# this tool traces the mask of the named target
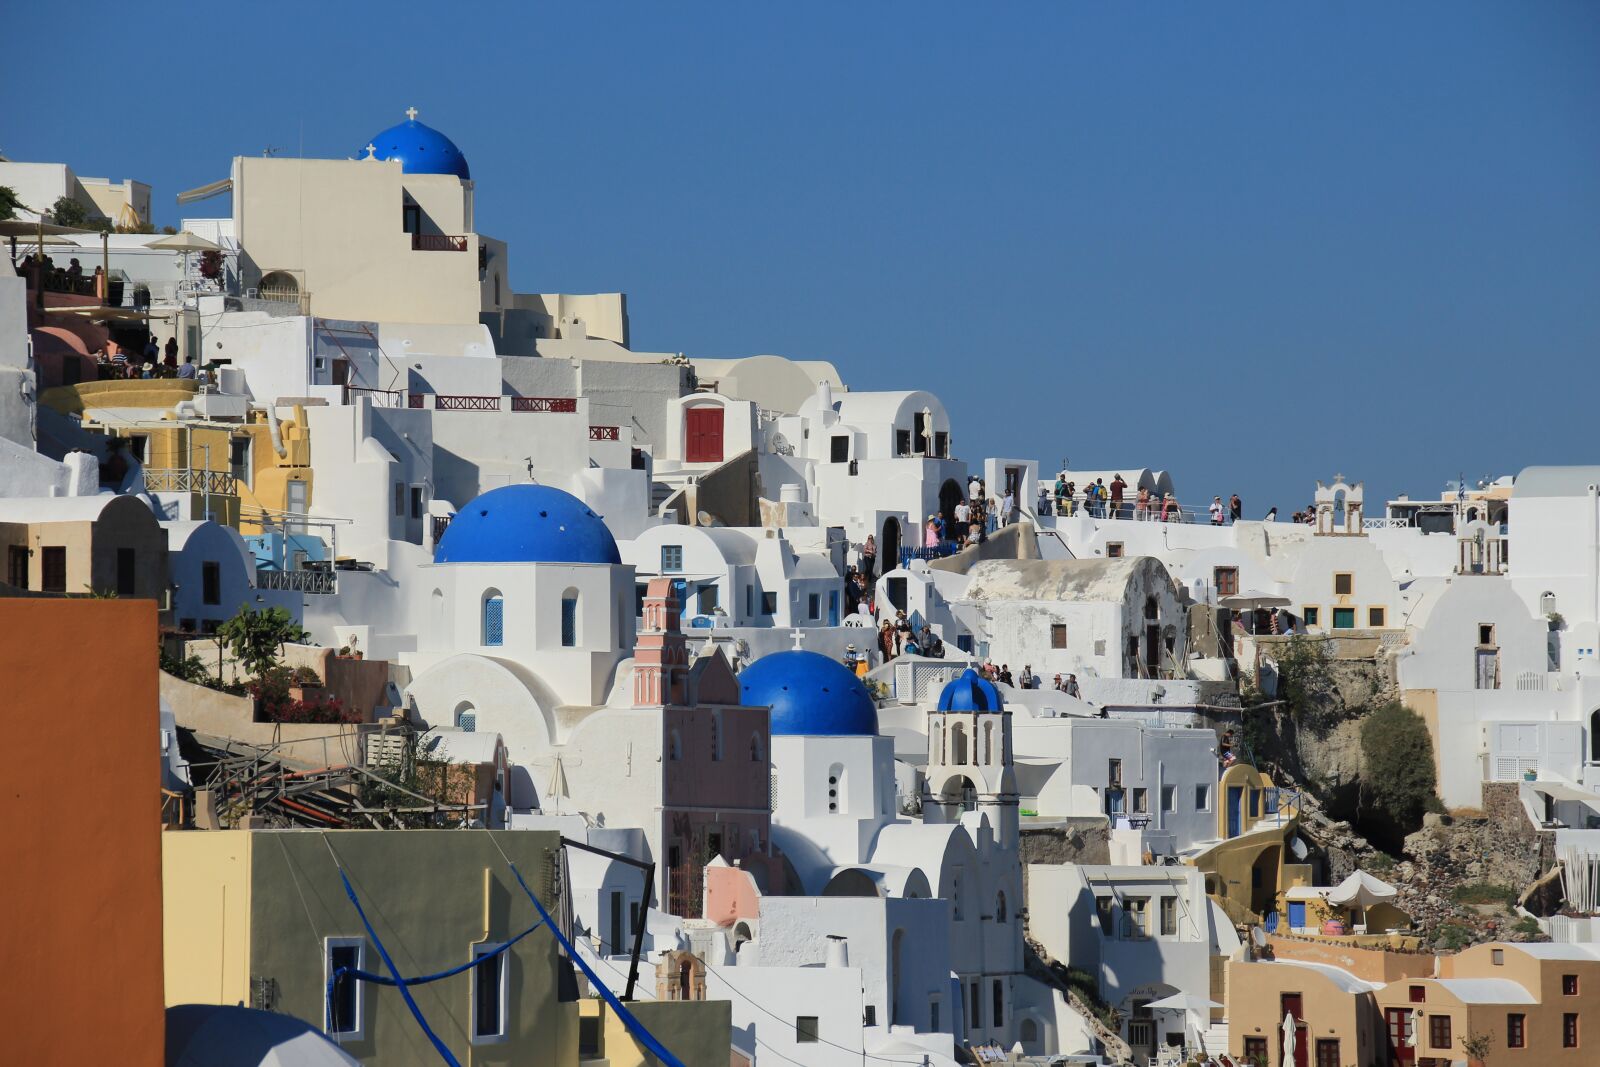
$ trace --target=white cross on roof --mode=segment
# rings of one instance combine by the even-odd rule
[[[802,649],[802,643],[806,636],[803,630],[797,628],[792,630],[790,635],[794,642],[794,650],[798,651]]]
[[[410,121],[415,121],[418,111],[414,106],[408,108],[405,113]]]

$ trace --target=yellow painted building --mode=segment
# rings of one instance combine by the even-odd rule
[[[128,440],[133,455],[143,465],[147,489],[165,497],[188,496],[182,519],[211,519],[236,528],[246,536],[257,534],[287,511],[304,513],[311,503],[312,481],[310,441],[304,409],[298,405],[289,419],[275,419],[276,413],[250,408],[243,397],[201,393],[193,380],[155,379],[89,382],[46,390],[40,402],[58,413],[79,418],[84,429]],[[201,406],[218,408],[217,415],[200,411]]]
[[[1206,892],[1218,901],[1231,920],[1238,924],[1263,923],[1280,905],[1285,888],[1310,883],[1312,872],[1309,864],[1295,862],[1290,843],[1300,820],[1294,793],[1276,789],[1269,777],[1251,765],[1240,763],[1224,769],[1217,787],[1218,842],[1189,861],[1206,873]]]

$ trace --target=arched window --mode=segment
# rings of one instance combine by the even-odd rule
[[[846,811],[845,776],[845,771],[841,764],[834,764],[829,768],[827,784],[828,812],[833,813],[841,813]]]
[[[469,702],[463,702],[457,707],[453,716],[454,725],[459,729],[465,732],[474,732],[476,724],[475,707]]]
[[[1024,1019],[1020,1025],[1020,1038],[1026,1050],[1031,1045],[1038,1041],[1038,1024],[1032,1019]]]
[[[956,723],[950,727],[950,764],[959,765],[967,763],[967,740],[964,724]]]
[[[944,745],[944,730],[942,724],[936,723],[933,727],[933,742],[930,748],[930,756],[934,758],[934,762],[942,764],[945,758]]]
[[[436,588],[430,593],[429,616],[429,624],[433,632],[432,636],[435,641],[443,641],[448,639],[444,631],[445,623],[445,603],[443,594],[441,589]]]
[[[751,762],[761,762],[764,758],[764,748],[761,737],[759,733],[753,733],[751,736],[749,749]]]
[[[504,598],[496,589],[485,592],[482,602],[481,623],[481,643],[488,647],[498,647],[504,645]]]
[[[997,923],[1005,923],[1009,921],[1006,898],[1004,892],[1000,891],[997,895],[996,901],[994,918]]]
[[[561,603],[561,641],[562,647],[573,647],[577,646],[578,624],[578,594],[577,590],[569,588],[563,595]]]
[[[983,729],[983,762],[986,764],[993,762],[993,723],[985,723]]]
[[[669,760],[674,761],[678,761],[682,759],[682,745],[681,734],[679,730],[675,728],[671,730],[669,737]]]

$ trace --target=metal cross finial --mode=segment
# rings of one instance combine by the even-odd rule
[[[413,106],[407,108],[405,113],[407,116],[409,121],[415,121],[418,113],[418,110]]]
[[[1334,478],[1335,482],[1344,482],[1345,478],[1343,474],[1336,472]]]
[[[368,154],[368,158],[375,158],[376,148],[375,144],[369,142],[369,143],[365,148]]]
[[[794,642],[794,650],[798,651],[802,649],[802,644],[806,636],[803,630],[797,628],[792,630],[790,635]]]

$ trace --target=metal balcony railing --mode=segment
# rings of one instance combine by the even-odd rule
[[[514,396],[512,400],[512,410],[520,412],[577,413],[577,402],[574,398]]]
[[[312,570],[293,570],[289,571],[267,570],[257,570],[257,587],[263,589],[292,591],[315,595],[335,594],[336,590],[336,576],[332,571]]]
[[[418,251],[444,251],[465,252],[468,248],[468,237],[460,235],[428,234],[412,233],[412,249]]]
[[[146,489],[151,492],[189,492],[219,495],[233,495],[236,491],[234,478],[230,472],[198,469],[167,469],[146,467],[144,471]]]
[[[590,425],[589,430],[589,440],[594,441],[620,441],[620,426]]]

